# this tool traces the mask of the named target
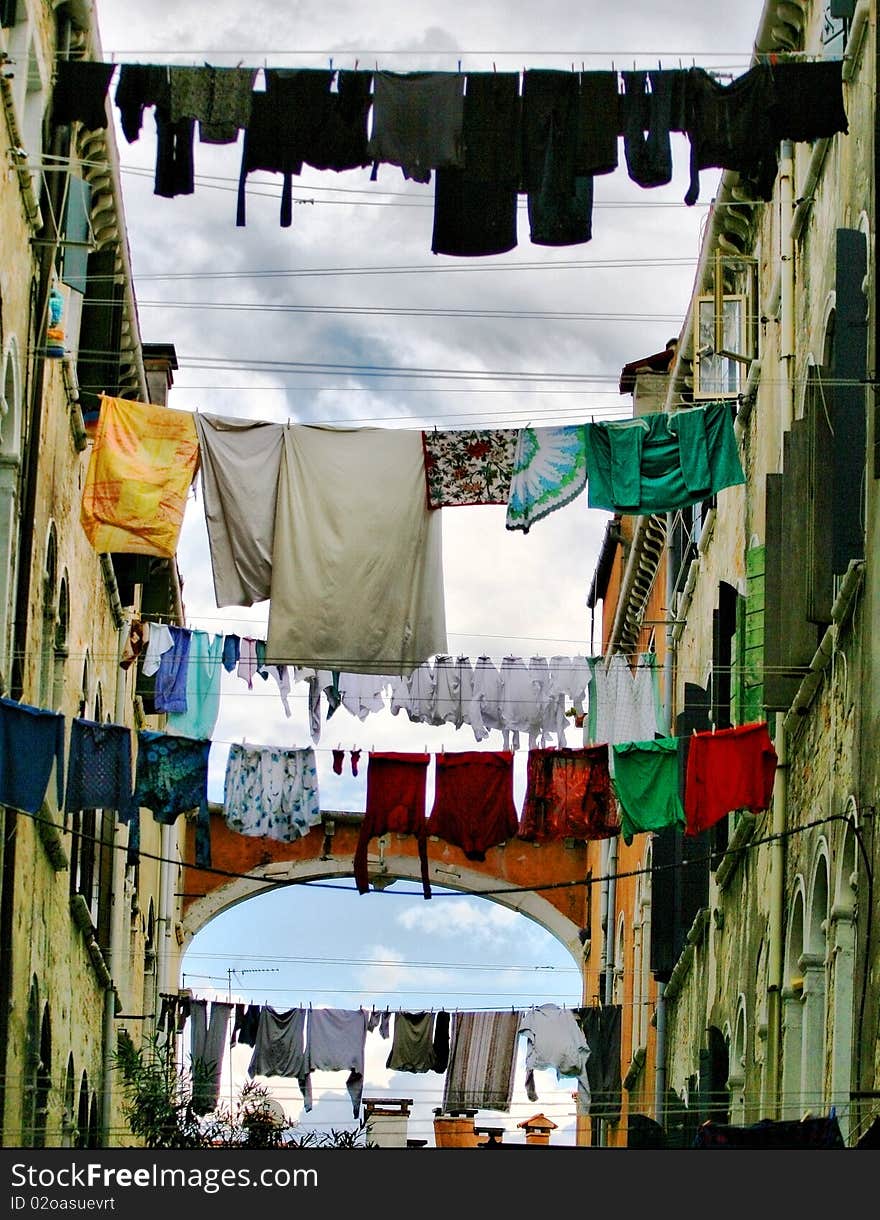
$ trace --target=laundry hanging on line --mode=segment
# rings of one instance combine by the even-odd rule
[[[462,473],[443,462],[456,460],[454,447],[436,448],[424,430],[265,425],[235,428],[219,416],[195,424],[193,414],[104,396],[83,494],[80,519],[93,546],[100,550],[168,555],[176,550],[187,491],[200,463],[205,466],[205,512],[216,594],[249,605],[268,588],[269,614],[264,661],[364,674],[409,673],[421,663],[447,650],[440,522],[430,504],[439,494],[451,506],[450,486]],[[591,499],[607,495],[625,511],[670,510],[744,481],[729,403],[715,403],[617,425],[590,424],[518,430],[510,477],[506,527],[523,531],[590,488]],[[466,468],[464,501],[497,500],[499,481],[483,476],[484,493]],[[253,471],[257,454],[265,454],[268,479],[258,490],[241,470]],[[186,712],[183,690],[173,683],[170,702],[157,708],[183,717]],[[205,656],[202,683],[219,675],[215,657]],[[178,727],[199,734],[207,730],[204,721],[182,719]],[[151,663],[160,647],[156,639],[146,646]],[[484,451],[480,441],[470,440],[471,456]],[[163,670],[158,694],[165,697]]]
[[[247,174],[258,169],[282,174],[281,226],[292,225],[292,179],[305,167],[343,170],[373,163],[373,181],[381,164],[396,165],[405,176],[426,184],[436,174],[433,248],[440,253],[476,255],[504,252],[516,243],[515,196],[527,195],[531,242],[535,244],[571,244],[591,240],[592,179],[617,168],[621,140],[629,178],[645,189],[665,184],[672,178],[671,133],[682,133],[689,145],[689,186],[683,201],[692,206],[699,197],[701,171],[708,168],[734,169],[754,198],[769,200],[777,171],[780,141],[808,142],[848,131],[841,60],[761,60],[727,84],[704,69],[569,72],[535,68],[511,75],[503,95],[494,73],[349,71],[263,68],[264,90],[254,89],[258,69],[239,67],[122,64],[114,98],[124,136],[130,142],[140,137],[145,108],[155,107],[156,143],[155,193],[169,198],[195,190],[194,145],[197,126],[201,143],[233,142],[244,131],[236,223],[243,226]],[[107,126],[106,98],[115,66],[69,58],[58,63],[56,120],[98,129]],[[493,144],[504,144],[509,153],[500,164],[491,162]],[[492,142],[478,138],[491,131]]]

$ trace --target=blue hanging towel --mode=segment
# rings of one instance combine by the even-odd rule
[[[54,762],[58,808],[62,806],[64,778],[64,719],[61,714],[38,708],[0,696],[0,804],[32,814],[39,813],[45,798]]]

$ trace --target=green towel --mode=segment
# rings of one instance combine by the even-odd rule
[[[670,415],[662,412],[641,418],[648,427],[643,437],[638,470],[635,465],[635,447],[619,424],[591,423],[586,425],[586,453],[589,507],[633,514],[644,514],[674,511],[705,499],[726,487],[745,483],[729,402],[721,401]],[[632,445],[630,471],[620,469],[625,445]],[[638,494],[633,490],[638,480]]]
[[[643,444],[649,429],[642,420],[634,420],[623,423],[615,423],[607,425],[611,456],[610,478],[615,501],[621,505],[639,505],[641,495],[640,474]]]
[[[628,846],[636,833],[660,830],[672,825],[685,826],[685,815],[679,793],[679,777],[677,739],[672,736],[651,741],[629,742],[613,745],[613,784],[621,809],[621,835]]]

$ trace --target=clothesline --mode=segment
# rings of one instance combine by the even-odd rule
[[[435,798],[429,817],[425,806],[429,754],[371,751],[368,756],[366,808],[352,862],[358,892],[369,891],[368,846],[370,838],[392,832],[416,836],[424,897],[431,898],[427,842],[430,835],[460,847],[468,859],[483,860],[488,849],[515,838],[540,842],[565,839],[599,839],[621,834],[627,844],[638,833],[674,826],[696,836],[733,809],[767,809],[772,795],[777,756],[764,722],[738,728],[578,748],[530,749],[522,814],[518,814],[513,799],[513,755],[508,751],[474,751],[435,755]],[[129,860],[136,863],[140,846],[140,808],[151,808],[155,821],[172,825],[180,814],[195,811],[195,866],[210,867],[211,851],[207,781],[210,741],[139,729],[135,781],[132,786],[132,732],[124,726],[73,719],[66,774],[64,715],[0,697],[0,803],[34,814],[41,809],[54,769],[58,807],[70,813],[93,808],[114,809],[129,828]],[[314,753],[310,747],[282,749],[233,745],[229,749],[224,782],[224,817],[229,830],[246,835],[292,842],[322,822]],[[680,767],[686,758],[686,781],[682,795]]]
[[[252,1047],[247,1075],[296,1079],[307,1111],[311,1111],[313,1071],[348,1071],[346,1086],[357,1119],[363,1096],[366,1038],[374,1029],[391,1044],[385,1067],[399,1072],[445,1074],[443,1108],[448,1111],[464,1108],[510,1110],[520,1035],[526,1040],[525,1085],[528,1100],[537,1101],[534,1070],[551,1067],[577,1080],[577,1112],[588,1115],[594,1090],[605,1111],[620,1105],[620,1005],[593,1005],[570,1009],[548,1002],[519,1008],[421,1011],[355,1008],[293,1007],[281,1012],[270,1005],[201,999],[178,993],[163,996],[158,1026],[168,1037],[181,1034],[189,1023],[193,1080],[192,1103],[196,1114],[208,1113],[216,1106],[224,1057],[236,1044]]]
[[[265,90],[254,89],[259,68],[123,63],[114,98],[126,140],[139,138],[145,108],[154,106],[158,141],[154,193],[167,197],[194,193],[194,125],[203,143],[232,144],[244,130],[236,225],[245,225],[245,186],[251,171],[282,173],[281,226],[292,224],[292,179],[305,165],[338,171],[373,165],[372,181],[382,163],[400,166],[405,177],[426,184],[436,175],[432,252],[457,256],[504,254],[516,245],[517,194],[528,194],[531,243],[556,247],[586,242],[592,238],[593,177],[615,170],[622,136],[628,177],[644,188],[672,181],[671,132],[685,132],[690,143],[690,183],[684,202],[691,205],[699,198],[699,170],[714,167],[736,170],[762,200],[771,198],[780,140],[811,141],[849,130],[843,103],[842,60],[796,61],[767,57],[725,85],[704,68],[574,72],[524,68],[522,72],[398,72],[321,69],[263,69]],[[117,64],[63,59],[58,62],[53,110],[56,123],[80,122],[92,130],[108,125],[106,97]]]
[[[81,503],[81,522],[92,545],[98,552],[175,555],[188,492],[199,468],[217,606],[249,605],[269,600],[266,662],[370,674],[387,673],[387,658],[395,658],[395,672],[408,675],[429,657],[447,653],[439,510],[477,504],[506,504],[506,529],[527,534],[535,523],[587,492],[588,507],[633,514],[673,511],[745,482],[730,402],[719,401],[667,415],[663,412],[614,424],[596,422],[552,427],[444,432],[390,428],[331,428],[222,417],[102,396]]]

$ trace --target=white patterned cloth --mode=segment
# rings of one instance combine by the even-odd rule
[[[292,841],[304,835],[321,820],[317,773],[314,750],[310,747],[298,748],[252,747],[233,742],[230,748],[225,775],[224,794],[224,810],[227,826],[235,832],[252,837],[262,836],[283,841]]]
[[[521,429],[518,438],[507,508],[506,529],[528,532],[532,524],[576,498],[586,487],[587,478],[586,455],[586,425],[565,426]]]

